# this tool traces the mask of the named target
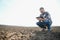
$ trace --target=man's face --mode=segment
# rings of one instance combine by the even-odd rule
[[[43,13],[46,11],[44,9],[40,9],[40,12]]]

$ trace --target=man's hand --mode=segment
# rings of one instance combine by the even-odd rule
[[[43,21],[47,19],[45,18],[37,18],[37,20],[41,21],[42,20]]]
[[[37,20],[42,20],[43,21],[45,19],[41,18],[37,18]]]

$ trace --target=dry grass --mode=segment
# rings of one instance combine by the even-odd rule
[[[16,26],[14,27],[14,26],[6,26],[6,25],[0,25],[0,40],[45,40],[44,36],[45,37],[44,34],[45,33],[45,35],[47,35],[49,37],[50,35],[52,35],[52,34],[56,34],[57,32],[60,33],[60,27],[52,27],[52,32],[50,32],[50,35],[48,35],[48,32],[41,32],[41,28],[38,27],[22,27],[22,26],[21,27],[18,27]],[[39,37],[38,36],[37,34],[41,34],[41,35],[39,35]],[[60,38],[60,34],[58,39]],[[43,39],[41,39],[43,37]],[[47,38],[46,40],[48,40]],[[37,39],[40,38],[40,39]],[[55,36],[55,35],[54,35]],[[57,36],[57,35],[56,36]],[[38,37],[38,38],[37,38]],[[53,37],[54,38],[54,37]],[[33,39],[34,38],[34,39]]]

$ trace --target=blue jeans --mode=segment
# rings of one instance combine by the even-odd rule
[[[40,21],[36,23],[38,26],[42,28],[46,28],[45,25],[46,27],[47,25],[49,32],[51,28],[50,27],[52,23],[50,22],[48,21],[50,20],[45,20],[47,21],[40,22]]]

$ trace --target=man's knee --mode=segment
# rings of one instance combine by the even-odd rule
[[[38,25],[39,25],[39,22],[35,23]]]
[[[43,24],[40,22],[35,23],[40,26],[41,25]]]

